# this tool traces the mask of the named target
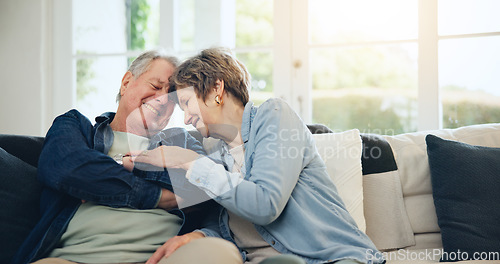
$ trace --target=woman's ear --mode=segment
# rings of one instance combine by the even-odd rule
[[[133,74],[129,71],[127,71],[124,75],[121,82],[120,93],[120,94],[122,97],[128,87],[128,85],[130,82],[131,78],[133,78]]]
[[[215,84],[215,88],[214,89],[216,93],[216,94],[221,96],[223,94],[224,90],[224,81],[219,79],[218,79]]]

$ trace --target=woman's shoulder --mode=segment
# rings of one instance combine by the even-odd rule
[[[257,106],[257,112],[255,113],[255,117],[273,117],[280,118],[285,116],[296,115],[295,111],[293,110],[287,102],[280,98],[271,98],[262,103],[258,108]]]
[[[259,107],[259,109],[266,109],[266,110],[274,108],[279,108],[277,109],[286,108],[290,108],[290,107],[287,102],[280,98],[270,98],[262,103]]]
[[[259,115],[280,115],[284,112],[293,112],[292,108],[291,108],[287,102],[280,98],[271,98],[263,102],[259,107],[258,105],[256,116]]]

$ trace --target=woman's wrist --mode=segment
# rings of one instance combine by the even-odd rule
[[[134,168],[134,164],[132,160],[131,156],[126,156],[122,157],[122,164],[124,168],[131,172],[132,172]]]
[[[185,149],[184,161],[181,165],[180,167],[185,170],[188,171],[199,156],[199,154],[191,150],[187,149]]]

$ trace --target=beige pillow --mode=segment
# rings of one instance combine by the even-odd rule
[[[426,135],[431,134],[447,139],[474,145],[490,147],[500,147],[500,124],[482,124],[467,126],[455,129],[445,129],[408,133],[392,136],[385,136],[393,151],[398,168],[398,172],[406,214],[401,214],[402,218],[398,219],[404,226],[408,226],[407,220],[415,236],[434,233],[439,234],[440,231],[432,195],[432,190],[429,165],[428,163],[427,148],[425,140]],[[416,239],[416,244],[412,245],[416,248],[425,248],[426,244],[420,245]],[[387,195],[387,193],[377,193],[377,199]],[[364,187],[367,191],[367,175],[364,175],[365,183]],[[401,243],[397,248],[408,246]],[[367,215],[368,223],[373,219]],[[369,199],[366,192],[364,198]],[[394,240],[395,236],[390,236],[390,239]],[[394,227],[402,227],[403,225],[393,226]],[[389,236],[384,240],[389,241]],[[398,237],[397,241],[402,241]],[[368,229],[370,231],[371,223]],[[399,228],[400,231],[404,230]]]
[[[319,153],[326,165],[328,174],[337,187],[340,196],[343,200],[347,209],[354,219],[360,229],[364,232],[366,229],[363,207],[363,185],[361,160],[362,152],[362,142],[359,131],[360,130],[354,129],[338,133],[314,134],[313,136]]]
[[[398,171],[394,170],[389,172],[377,173],[363,176],[363,184],[365,201],[364,202],[364,210],[367,228],[366,232],[379,250],[397,249],[415,245],[414,234],[409,220],[404,202],[401,188],[401,184]]]

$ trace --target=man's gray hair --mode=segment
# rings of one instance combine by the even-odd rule
[[[151,50],[143,53],[136,58],[130,65],[127,71],[131,72],[135,79],[139,77],[148,70],[154,60],[162,59],[170,63],[175,68],[179,67],[180,61],[176,56],[168,55],[165,51],[161,50]],[[121,98],[121,86],[116,97],[116,102],[119,102]]]

